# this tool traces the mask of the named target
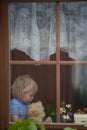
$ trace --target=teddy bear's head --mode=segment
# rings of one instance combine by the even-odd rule
[[[36,122],[42,122],[45,116],[45,111],[43,105],[41,101],[39,101],[34,103],[33,103],[29,106],[27,111],[28,113],[28,118],[34,119]]]

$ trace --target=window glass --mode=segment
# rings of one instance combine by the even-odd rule
[[[61,2],[60,5],[60,42],[61,52],[65,57],[65,58],[61,56],[61,60],[68,60],[66,61],[70,60],[73,61],[71,60],[82,61],[87,61],[87,3],[86,1],[83,1],[79,2]]]
[[[71,65],[73,66],[67,65],[62,66],[64,65],[61,66],[60,74],[61,78],[60,83],[61,84],[60,87],[60,93],[61,97],[60,102],[61,104],[59,105],[63,106],[63,104],[68,105],[67,107],[71,107],[69,106],[71,105],[72,109],[71,111],[69,108],[65,108],[67,109],[66,111],[62,111],[61,118],[61,122],[65,122],[69,123],[71,122],[78,123],[80,122],[81,124],[81,121],[75,118],[74,120],[73,117],[76,114],[86,114],[87,113],[86,108],[87,110],[87,100],[86,102],[87,96],[87,86],[86,88],[87,82],[87,65]],[[84,117],[84,115],[83,116],[82,121]],[[86,116],[85,121],[87,118]],[[81,110],[80,111],[80,112],[77,111]],[[72,116],[70,117],[67,116]],[[68,110],[69,109],[69,112]],[[78,115],[77,116],[78,118]]]
[[[13,3],[9,3],[9,38],[10,48],[11,50],[15,50],[15,49],[20,51],[24,53],[27,57],[29,57],[33,60],[39,61],[48,60],[53,60],[49,58],[51,57],[50,56],[56,53],[56,21],[55,17],[56,17],[55,13],[56,13],[55,7],[56,3],[54,2],[36,2],[38,3],[32,2],[16,2],[18,3],[11,2]],[[13,60],[12,54],[11,57]]]

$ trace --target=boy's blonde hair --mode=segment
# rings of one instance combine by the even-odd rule
[[[24,95],[28,92],[32,90],[32,89],[36,90],[34,91],[37,92],[38,88],[37,84],[29,75],[25,74],[26,75],[22,75],[17,78],[14,82],[12,86],[12,96],[16,98],[21,99],[23,96]]]

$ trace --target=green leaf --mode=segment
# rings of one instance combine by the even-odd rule
[[[9,130],[37,130],[37,126],[34,120],[32,119],[22,119],[21,121],[13,122],[15,123],[11,125],[8,129]],[[45,130],[45,126],[42,124],[40,124],[38,125],[41,130]]]
[[[29,125],[29,121],[25,119],[22,119],[20,123],[21,126],[24,127],[28,125]]]
[[[49,116],[56,116],[56,111],[55,107],[49,104],[47,104],[45,108],[46,115]]]
[[[38,128],[40,128],[40,130],[46,130],[45,125],[43,124],[38,124]]]
[[[56,114],[55,110],[52,110],[50,114],[51,116],[55,116]]]
[[[30,125],[26,126],[26,130],[37,130],[37,126],[34,124],[28,124]]]
[[[19,130],[25,130],[25,128],[23,127],[19,128],[17,129]]]
[[[16,129],[20,128],[20,122],[18,121],[17,120],[14,124],[10,125],[11,126],[7,129],[10,130],[18,130]]]
[[[66,128],[63,129],[66,130],[76,130],[78,129],[74,129],[70,127],[66,127]]]

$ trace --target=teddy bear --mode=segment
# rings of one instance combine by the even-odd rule
[[[45,111],[43,105],[41,101],[36,101],[38,102],[31,103],[31,105],[29,106],[27,111],[28,119],[32,119],[36,121],[36,123],[40,122],[44,122],[43,121],[45,117]]]

